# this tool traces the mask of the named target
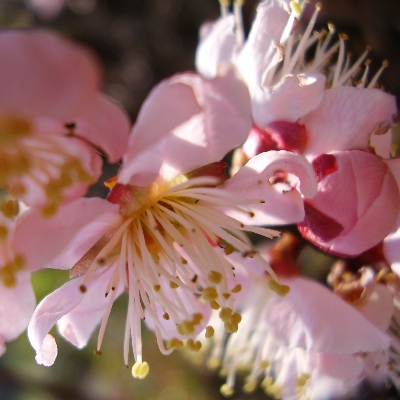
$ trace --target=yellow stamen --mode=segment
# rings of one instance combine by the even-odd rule
[[[272,279],[270,279],[268,283],[269,288],[277,294],[282,297],[286,295],[290,292],[290,287],[286,285],[283,285]]]
[[[149,371],[149,364],[146,362],[137,362],[133,365],[132,370],[132,376],[135,378],[139,379],[143,379],[148,375]]]

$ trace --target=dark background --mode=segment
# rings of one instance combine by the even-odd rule
[[[208,19],[216,19],[219,14],[218,0],[69,0],[56,14],[44,16],[33,12],[23,0],[0,0],[0,25],[4,27],[41,26],[59,31],[90,47],[95,51],[104,67],[104,90],[124,105],[134,122],[141,104],[151,88],[162,79],[177,72],[194,69],[194,57],[200,24]],[[0,400],[186,400],[222,399],[218,388],[224,382],[217,375],[209,372],[202,366],[196,367],[180,352],[166,358],[159,353],[152,333],[144,332],[144,354],[151,367],[150,375],[143,382],[132,379],[129,371],[123,368],[122,350],[126,299],[122,298],[117,302],[108,325],[102,357],[94,357],[95,337],[84,351],[78,351],[55,335],[59,348],[59,356],[51,369],[36,365],[33,352],[24,334],[16,341],[9,344],[7,354],[0,359]],[[350,35],[349,50],[356,56],[361,54],[367,44],[372,46],[371,58],[375,69],[379,68],[383,59],[389,60],[390,65],[379,81],[390,93],[400,95],[400,0],[326,0],[319,19],[318,29],[325,27],[327,22],[333,22],[339,31]],[[32,277],[39,299],[68,279],[64,271],[44,271]],[[354,399],[400,399],[393,389],[363,387]],[[245,25],[249,28],[257,1],[248,0],[244,6]],[[239,386],[233,399],[267,399],[261,390],[252,395],[243,395]],[[106,168],[105,179],[117,171],[117,166]],[[99,185],[91,194],[104,194]]]

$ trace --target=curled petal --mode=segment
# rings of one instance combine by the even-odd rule
[[[66,314],[61,317],[57,323],[58,330],[61,336],[77,347],[81,348],[85,347],[93,332],[104,316],[111,297],[111,292],[106,295],[107,286],[115,269],[110,269],[106,271],[90,286],[79,304]],[[117,292],[113,297],[119,296],[123,290],[121,283],[117,288],[113,289]]]
[[[381,131],[385,132],[392,123],[397,110],[395,98],[379,89],[370,89],[350,87],[345,86],[326,90],[321,104],[299,121],[306,126],[308,138],[308,144],[305,154],[311,156],[341,150],[367,150],[371,134],[376,131]]]
[[[142,107],[131,135],[128,150],[124,157],[124,164],[118,178],[120,183],[142,186],[147,186],[159,176],[165,181],[169,181],[178,176],[199,167],[222,159],[225,154],[245,141],[251,126],[250,100],[247,88],[232,65],[220,64],[218,76],[212,80],[207,80],[195,74],[181,74],[164,81],[152,91]]]
[[[271,151],[255,156],[230,179],[221,186],[235,193],[241,198],[247,200],[256,200],[250,205],[251,211],[255,214],[250,216],[244,213],[235,212],[235,217],[244,223],[263,225],[287,224],[302,220],[304,216],[303,196],[307,198],[314,196],[317,186],[313,170],[307,159],[299,155],[285,151]],[[278,174],[285,175],[285,183],[278,180],[274,182],[274,177]],[[292,179],[285,174],[295,175],[296,179]]]
[[[59,319],[73,310],[84,300],[85,293],[80,290],[80,287],[83,277],[70,281],[43,299],[39,304],[33,314],[28,327],[28,337],[31,344],[37,354],[37,358],[38,362],[48,366],[53,363],[57,353],[55,341],[50,339],[48,333]],[[93,275],[85,285],[89,290],[92,285],[104,271],[97,271]],[[104,292],[100,295],[104,298]]]
[[[393,216],[399,215],[400,200],[398,187],[392,173],[384,162],[373,154],[361,151],[351,151],[319,156],[312,162],[319,182],[317,195],[305,203],[306,214],[304,222],[299,225],[300,232],[308,239],[324,250],[336,254],[350,256],[355,256],[372,247],[384,239],[393,229],[395,222]]]

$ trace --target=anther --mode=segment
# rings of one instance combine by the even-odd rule
[[[235,248],[230,244],[229,244],[225,247],[224,252],[227,256],[228,255],[232,254],[235,250]]]
[[[220,307],[219,303],[214,300],[210,302],[210,307],[215,310],[218,310]]]
[[[170,281],[169,286],[173,289],[175,289],[179,287],[179,285],[172,281]]]
[[[163,318],[166,320],[169,320],[170,318],[169,314],[167,312],[163,314]]]
[[[79,289],[81,293],[85,293],[87,290],[86,286],[84,285],[80,285]]]
[[[208,273],[208,278],[211,283],[215,284],[219,284],[222,280],[223,277],[222,274],[217,271],[211,270],[209,274]]]
[[[159,292],[161,288],[162,287],[158,284],[155,284],[157,285],[153,285],[155,286],[153,287],[156,292]]]
[[[301,14],[302,12],[302,8],[300,4],[296,1],[292,1],[289,3],[290,9],[291,7],[292,12],[297,19]]]
[[[139,379],[143,379],[148,375],[149,371],[149,364],[146,362],[137,362],[133,365],[132,370],[132,376],[135,378]]]
[[[315,4],[315,8],[317,11],[321,11],[323,8],[323,3],[319,2]]]
[[[231,291],[233,293],[237,293],[241,291],[242,290],[242,286],[241,284],[237,284]]]
[[[282,297],[288,294],[290,290],[290,287],[286,285],[279,284],[278,282],[273,279],[270,279],[268,283],[269,288],[277,294]]]
[[[226,383],[225,384],[221,386],[220,391],[223,396],[228,397],[232,396],[234,394],[234,390],[232,386],[231,386]]]
[[[105,265],[106,261],[106,259],[104,258],[100,258],[96,260],[97,264],[100,266],[101,266]]]
[[[209,339],[213,337],[214,336],[214,332],[215,332],[213,327],[211,326],[207,326],[205,331],[205,335],[206,339]]]
[[[13,199],[9,199],[4,203],[2,207],[2,211],[5,217],[9,218],[13,218],[18,215],[19,209],[18,201],[17,201]]]
[[[253,393],[257,388],[257,381],[251,380],[243,385],[243,391],[247,394]]]
[[[201,349],[202,345],[200,341],[196,341],[196,343],[193,339],[189,338],[187,342],[187,345],[189,349],[195,352],[197,352]]]

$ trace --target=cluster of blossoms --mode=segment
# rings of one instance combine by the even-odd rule
[[[26,329],[38,363],[50,367],[57,357],[57,344],[49,332],[56,323],[60,335],[81,349],[99,325],[96,353],[100,354],[103,338],[114,301],[125,292],[128,296],[123,352],[124,365],[132,364],[132,377],[143,379],[150,369],[142,354],[141,321],[155,332],[160,353],[167,354],[184,347],[208,358],[208,364],[228,377],[220,392],[227,396],[233,394],[237,371],[247,371],[243,389],[249,393],[261,386],[270,397],[288,399],[324,399],[352,391],[363,379],[400,386],[400,348],[398,341],[400,310],[400,226],[399,161],[391,156],[391,128],[397,111],[394,97],[375,87],[381,70],[368,82],[368,61],[362,70],[367,53],[353,64],[345,56],[345,35],[335,44],[333,25],[328,32],[313,33],[320,4],[300,38],[295,30],[304,5],[295,1],[265,0],[260,3],[250,33],[245,41],[240,0],[231,5],[221,0],[221,18],[202,27],[196,59],[197,72],[180,73],[159,83],[148,95],[132,128],[124,110],[100,92],[102,74],[91,52],[54,34],[41,31],[4,31],[0,33],[2,92],[0,96],[0,186],[2,190],[0,224],[1,263],[0,268],[0,351]],[[307,241],[336,258],[328,278],[329,288],[302,275],[298,256]],[[69,270],[71,279],[36,305],[29,274],[44,268]],[[117,176],[105,183],[110,190],[107,199],[82,197],[101,174],[101,153],[111,162],[123,161]],[[268,228],[297,224],[298,234],[280,232]],[[233,150],[233,171],[228,178],[227,165],[220,161]],[[247,233],[270,239],[255,247]],[[311,62],[304,55],[312,49],[316,52]]]

